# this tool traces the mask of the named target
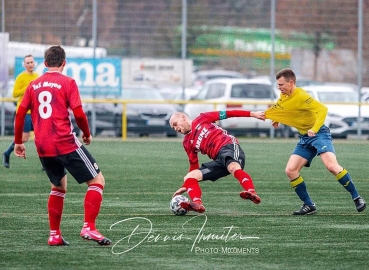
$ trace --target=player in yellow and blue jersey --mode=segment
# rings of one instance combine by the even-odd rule
[[[25,71],[18,75],[15,81],[13,92],[13,97],[18,98],[17,107],[17,111],[22,100],[24,94],[30,82],[38,78],[38,74],[34,70],[35,64],[34,59],[32,55],[26,55],[24,58],[24,63]],[[27,114],[24,126],[22,138],[23,142],[28,142],[32,128],[32,123],[30,111]],[[10,168],[10,155],[14,150],[14,143],[13,141],[5,152],[3,152],[3,164],[6,168]]]
[[[299,133],[299,141],[290,157],[285,170],[286,175],[290,179],[290,183],[299,197],[303,202],[303,206],[292,214],[296,215],[315,214],[317,211],[316,207],[309,195],[304,180],[300,174],[302,167],[310,167],[312,161],[315,156],[319,155],[324,165],[336,178],[341,185],[350,193],[358,212],[362,211],[366,208],[366,204],[364,200],[359,194],[347,170],[340,165],[337,160],[331,134],[329,129],[324,123],[328,110],[326,106],[313,98],[304,90],[296,86],[296,77],[294,73],[291,69],[283,69],[276,74],[277,85],[281,93],[277,102],[271,107],[265,111],[265,119],[272,119],[272,125],[276,128],[281,123],[296,128]]]

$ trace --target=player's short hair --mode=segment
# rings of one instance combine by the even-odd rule
[[[46,50],[44,55],[44,59],[48,66],[49,67],[59,67],[62,65],[66,58],[66,55],[64,50],[61,46],[57,45],[58,46],[53,46]]]
[[[29,57],[33,57],[33,55],[31,54],[27,54],[29,55],[25,55],[24,58],[25,59]]]
[[[288,81],[293,80],[296,84],[296,76],[294,72],[290,68],[286,68],[281,70],[276,74],[276,77],[277,81],[279,78],[283,77]]]

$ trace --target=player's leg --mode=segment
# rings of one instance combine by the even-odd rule
[[[301,156],[296,154],[292,154],[286,166],[285,172],[290,181],[291,186],[293,187],[296,193],[300,199],[303,203],[302,207],[298,210],[293,213],[295,215],[316,214],[316,207],[309,195],[304,180],[300,174],[302,167],[307,165],[311,163],[306,159]]]
[[[247,200],[246,199],[250,200],[256,204],[259,204],[261,201],[261,199],[257,194],[254,187],[253,181],[251,177],[247,172],[242,169],[239,163],[234,161],[230,161],[227,167],[228,171],[238,180],[240,184],[244,189],[244,191],[241,191],[239,195],[243,199]]]
[[[23,130],[22,139],[23,143],[28,141],[30,135],[31,127],[32,129],[32,124],[30,114],[27,114],[25,118],[24,128]],[[10,166],[10,158],[11,154],[14,150],[14,146],[15,144],[16,143],[12,142],[5,152],[4,151],[2,155],[3,163],[4,167],[9,168]]]
[[[3,152],[2,157],[3,164],[5,168],[9,168],[10,166],[10,156],[13,151],[14,151],[14,147],[15,143],[13,141],[9,146],[6,151]]]
[[[51,246],[58,246],[69,245],[69,243],[65,241],[62,235],[60,228],[63,210],[65,196],[67,188],[67,177],[66,172],[63,167],[57,161],[52,158],[40,158],[42,164],[48,169],[47,173],[51,183],[51,191],[49,197],[47,206],[48,210],[49,223],[50,231],[50,235],[47,243]]]
[[[87,240],[91,240],[95,241],[100,245],[107,245],[111,244],[111,241],[103,236],[96,228],[96,220],[100,210],[103,197],[103,190],[105,185],[105,181],[103,176],[100,171],[97,176],[91,180],[87,181],[88,188],[85,195],[84,204],[84,212],[85,210],[84,219],[84,223],[83,227],[81,231],[81,237]]]
[[[254,184],[250,175],[246,172],[243,169],[245,165],[245,154],[241,148],[238,144],[227,144],[220,149],[218,155],[216,162],[223,167],[216,170],[221,173],[216,176],[219,178],[230,174],[238,180],[240,184],[244,189],[244,191],[240,192],[240,197],[246,200],[250,200],[256,204],[260,203],[261,201],[260,197],[256,193],[255,189]]]
[[[201,189],[199,185],[199,181],[208,180],[215,181],[220,178],[224,177],[230,174],[224,165],[220,160],[215,160],[217,161],[212,161],[202,164],[198,170],[194,170],[190,172],[186,175],[184,179],[184,183],[182,187],[185,188],[188,194],[192,201],[192,202],[187,204],[188,206],[186,207],[186,203],[181,204],[182,207],[188,210],[192,210],[201,213],[205,211],[205,209],[202,203],[201,196]]]
[[[200,170],[194,170],[190,172],[184,177],[184,184],[181,186],[186,189],[187,193],[191,200],[190,202],[183,202],[181,203],[181,207],[187,210],[191,211],[195,211],[201,213],[205,212],[205,207],[203,206],[202,199],[202,192],[199,183],[202,179],[202,174]]]
[[[100,245],[107,245],[111,244],[111,241],[102,235],[96,228],[96,220],[100,210],[103,197],[103,191],[105,184],[105,180],[95,160],[84,146],[82,146],[72,153],[68,154],[68,158],[63,158],[64,165],[77,181],[79,183],[86,183],[88,186],[85,196],[84,203],[84,224],[80,234],[83,239],[96,241]]]
[[[364,200],[359,194],[353,182],[349,173],[343,167],[338,164],[332,139],[330,132],[328,128],[324,126],[319,131],[316,136],[317,138],[312,144],[317,150],[317,155],[320,155],[322,161],[325,166],[336,178],[341,185],[350,193],[355,205],[358,212],[362,211],[366,208],[366,204]]]
[[[362,197],[360,196],[352,179],[348,171],[338,164],[336,157],[336,155],[332,152],[326,152],[320,154],[322,160],[326,168],[334,175],[335,175],[336,179],[350,194],[353,200],[357,210],[359,212],[363,211],[366,207],[366,203]]]
[[[219,161],[226,167],[228,172],[239,181],[240,185],[243,187],[244,191],[239,194],[242,199],[246,199],[250,200],[256,204],[259,204],[261,201],[260,197],[256,193],[252,178],[247,172],[243,170],[245,163],[245,155],[241,147],[237,144],[230,144],[221,148],[218,155],[219,157]]]

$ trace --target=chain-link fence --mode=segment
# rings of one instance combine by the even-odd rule
[[[358,14],[358,1],[352,0],[278,0],[276,7],[276,69],[292,65],[301,76],[322,81],[333,81],[356,83],[357,72]],[[192,59],[197,67],[201,69],[221,68],[234,70],[249,74],[269,74],[271,0],[207,0],[201,1],[187,0],[187,57]],[[125,57],[142,57],[181,58],[181,45],[182,1],[159,0],[155,1],[125,0],[97,1],[97,46],[106,48],[109,55]],[[46,44],[61,44],[69,46],[92,46],[92,0],[60,1],[45,1],[39,0],[21,1],[5,1],[5,31],[10,33],[10,40]],[[364,25],[363,42],[363,86],[369,86],[369,1],[363,0]]]
[[[271,55],[272,46],[271,37],[272,31],[275,36],[275,71],[285,67],[292,67],[301,78],[323,82],[332,82],[354,84],[358,83],[358,52],[360,22],[363,26],[362,41],[362,87],[369,87],[369,0],[275,0],[275,31],[271,30],[272,6],[273,0],[187,0],[186,21],[186,58],[193,61],[193,67],[200,70],[221,69],[236,71],[250,77],[258,75],[270,75]],[[183,9],[183,1],[163,0],[150,1],[130,0],[105,0],[45,1],[41,0],[23,1],[13,1],[3,0],[4,6],[1,11],[4,16],[2,22],[2,29],[9,33],[11,42],[27,42],[39,44],[61,44],[65,46],[88,47],[96,46],[107,51],[105,57],[117,57],[121,59],[138,59],[142,58],[163,59],[180,59],[183,55],[181,50]],[[93,2],[97,3],[97,23],[96,40],[93,35]],[[362,3],[362,22],[359,12]],[[11,66],[10,78],[14,71]]]

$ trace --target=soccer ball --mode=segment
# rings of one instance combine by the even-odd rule
[[[190,200],[186,197],[182,195],[178,195],[174,197],[173,197],[170,202],[170,208],[173,213],[178,216],[181,216],[187,214],[188,211],[187,210],[182,208],[180,205],[181,202],[186,202]]]

